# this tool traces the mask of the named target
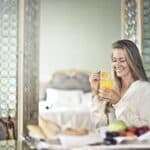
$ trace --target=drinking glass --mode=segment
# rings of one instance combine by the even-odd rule
[[[113,89],[114,81],[111,79],[110,74],[109,72],[105,71],[101,71],[100,74],[100,88],[104,88]]]

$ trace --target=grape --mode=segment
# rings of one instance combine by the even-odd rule
[[[107,145],[113,145],[117,144],[117,141],[113,138],[105,138],[104,140],[104,144]]]
[[[106,133],[106,137],[109,138],[111,138],[119,136],[119,132],[111,132],[107,131]]]

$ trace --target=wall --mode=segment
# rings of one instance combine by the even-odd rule
[[[40,80],[43,81],[48,80],[53,72],[57,70],[64,69],[68,69],[73,68],[82,70],[95,71],[101,69],[110,69],[111,44],[112,42],[120,38],[121,34],[120,5],[120,0],[114,0],[116,1],[108,0],[41,0],[41,20],[40,24],[41,28],[40,35]]]

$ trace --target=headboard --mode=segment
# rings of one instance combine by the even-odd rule
[[[40,99],[45,99],[46,97],[46,92],[45,92],[47,88],[61,89],[64,90],[82,90],[84,92],[90,92],[91,90],[90,84],[89,81],[89,76],[90,72],[77,70],[73,69],[69,69],[71,70],[63,70],[54,72],[51,79],[47,84],[46,82],[46,86],[42,88],[41,86],[41,92]]]

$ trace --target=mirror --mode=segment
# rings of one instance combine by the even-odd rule
[[[99,70],[110,69],[111,43],[121,38],[121,11],[120,0],[113,1],[107,0],[53,0],[41,0],[40,17],[40,90],[40,94],[39,115],[48,120],[50,119],[46,117],[50,117],[54,119],[53,121],[60,117],[56,114],[61,114],[61,118],[56,121],[59,125],[65,124],[67,120],[64,109],[60,113],[57,107],[54,113],[53,111],[53,116],[49,111],[53,104],[51,106],[51,101],[46,101],[45,93],[46,91],[45,84],[48,83],[52,76],[56,71],[65,70],[75,69],[80,70],[91,72]],[[63,97],[70,101],[75,107],[76,105],[75,101],[70,97],[73,96],[77,101],[77,95],[81,96],[82,92],[79,89],[68,94],[66,91],[59,91],[59,101],[56,105],[61,106],[60,101],[62,102]],[[83,74],[74,77],[74,73],[72,71],[71,76],[71,83],[74,83],[75,78],[79,81],[76,85],[85,79]],[[49,89],[50,94],[46,94],[53,102],[57,95],[58,91],[53,89]],[[89,112],[85,111],[86,116],[85,118],[89,116]],[[73,115],[74,111],[69,111],[70,116]],[[61,76],[61,79],[68,78],[68,76]],[[66,83],[67,88],[73,85]],[[63,105],[71,107],[67,102]],[[93,126],[90,123],[88,127],[89,129]],[[90,93],[85,99],[90,96],[91,97]],[[75,122],[82,123],[76,120]],[[79,116],[78,119],[82,120]],[[84,103],[87,103],[86,99]],[[43,128],[43,132],[46,127]],[[84,122],[85,124],[89,123]],[[76,128],[75,123],[74,126]],[[60,119],[63,118],[64,120]]]
[[[83,1],[77,0],[41,0],[40,19],[40,82],[48,81],[53,73],[57,70],[70,69],[76,69],[92,71],[98,70],[102,68],[109,69],[110,65],[111,43],[121,37],[121,15],[120,11],[121,7],[120,0],[113,1],[105,0],[81,0]]]

